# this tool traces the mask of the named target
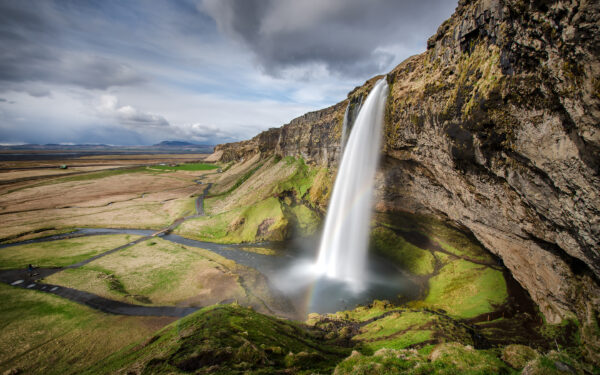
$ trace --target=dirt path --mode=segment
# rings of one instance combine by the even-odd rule
[[[39,274],[30,278],[26,270],[14,270],[0,271],[0,282],[24,289],[35,290],[59,296],[80,304],[108,313],[120,315],[139,316],[156,316],[183,317],[196,311],[200,308],[187,307],[163,306],[144,306],[125,303],[112,300],[90,293],[70,288],[50,284],[40,283],[38,281],[41,277],[46,277],[64,269],[36,269],[35,272]]]

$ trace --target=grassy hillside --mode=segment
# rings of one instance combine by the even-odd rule
[[[267,240],[276,241],[284,240],[293,236],[303,236],[313,234],[319,225],[321,212],[329,196],[331,178],[326,168],[307,166],[303,159],[290,157],[283,158],[271,157],[265,160],[254,157],[244,162],[235,164],[221,174],[211,175],[206,181],[214,183],[205,202],[205,209],[208,215],[187,221],[177,228],[176,233],[195,239],[223,243],[258,242]]]
[[[338,362],[349,354],[349,349],[323,340],[321,331],[304,326],[300,324],[263,315],[237,305],[209,307],[180,320],[157,332],[152,338],[135,346],[119,352],[86,371],[85,374],[112,374],[116,373],[169,374],[203,373],[208,374],[279,374],[292,373],[297,374],[330,373]]]
[[[129,345],[150,336],[153,332],[171,322],[172,318],[125,317],[102,313],[55,296],[8,286],[0,283],[0,314],[2,321],[0,332],[0,374],[78,374],[82,369]]]

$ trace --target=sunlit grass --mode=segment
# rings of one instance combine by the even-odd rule
[[[14,369],[24,374],[71,374],[78,373],[85,367],[130,344],[149,336],[156,330],[171,321],[163,318],[128,317],[105,314],[55,296],[39,292],[16,288],[0,284],[0,318],[2,322],[0,333],[0,373]]]
[[[441,308],[454,315],[465,318],[469,318],[492,311],[505,302],[508,296],[505,280],[501,271],[462,260],[456,260],[443,267],[438,274],[429,280],[429,293],[425,299],[425,303],[437,308]]]
[[[120,234],[116,235],[101,235],[35,243],[20,245],[0,250],[0,269],[22,268],[26,268],[28,264],[32,264],[38,267],[61,267],[76,263],[101,253],[126,244],[140,237],[135,235]]]

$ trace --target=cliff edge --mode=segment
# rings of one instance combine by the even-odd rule
[[[518,282],[528,291],[548,321],[554,323],[575,316],[585,321],[593,320],[600,305],[600,179],[600,3],[590,0],[461,0],[455,12],[427,42],[427,51],[404,61],[389,73],[390,95],[388,99],[382,162],[377,179],[377,210],[434,214],[473,234],[489,250],[499,256]],[[351,92],[345,100],[331,107],[304,115],[279,128],[268,130],[247,141],[216,146],[215,153],[221,161],[239,160],[255,154],[303,157],[307,162],[335,167],[339,159],[342,124],[346,108],[364,98],[379,77],[375,77]]]

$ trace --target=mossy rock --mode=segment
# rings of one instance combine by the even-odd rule
[[[512,371],[501,361],[492,354],[481,350],[476,350],[471,347],[462,345],[458,343],[449,343],[436,346],[429,356],[414,349],[403,349],[399,350],[389,349],[380,349],[370,356],[365,356],[355,351],[335,368],[334,375],[361,375],[365,374],[374,375],[405,374],[485,374],[508,374]]]
[[[329,344],[324,341],[308,327],[292,322],[264,315],[238,305],[218,305],[203,309],[177,321],[157,333],[155,339],[145,345],[139,345],[127,351],[119,352],[90,368],[87,373],[98,374],[127,373],[131,371],[138,373],[141,368],[146,374],[167,373],[256,374],[272,374],[290,370],[294,373],[299,369],[308,373],[330,373],[338,362],[349,354],[350,349]]]
[[[524,368],[527,363],[537,358],[539,355],[535,350],[527,346],[523,345],[512,344],[505,347],[502,352],[502,360],[503,360],[512,367],[519,370]]]
[[[551,352],[528,363],[525,367],[522,372],[523,375],[547,375],[570,374],[582,375],[586,373],[578,362],[565,353],[561,352],[551,351]]]
[[[285,357],[284,361],[286,368],[292,368],[309,369],[314,366],[314,362],[315,363],[326,361],[326,358],[321,355],[317,353],[312,353],[303,351],[295,354],[291,352]]]
[[[458,373],[487,374],[497,374],[509,372],[505,364],[490,352],[475,349],[469,345],[465,346],[459,343],[444,343],[436,346],[431,352],[428,357],[430,361],[438,365],[436,367],[456,369]]]

